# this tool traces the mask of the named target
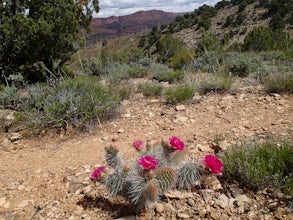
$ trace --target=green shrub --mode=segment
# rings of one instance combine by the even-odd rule
[[[165,36],[161,39],[159,41],[157,44],[157,50],[160,56],[160,59],[162,62],[166,62],[169,58],[173,56],[180,51],[183,46],[183,43],[179,40],[175,38],[171,35],[170,34]]]
[[[186,83],[184,84],[183,84],[172,87],[167,88],[165,92],[164,96],[167,102],[167,103],[174,104],[191,100],[193,97],[195,93],[195,87],[192,85]]]
[[[128,71],[128,76],[131,78],[142,78],[146,76],[147,76],[148,72],[146,68],[140,65],[131,65],[128,70],[127,73]]]
[[[161,84],[151,83],[142,83],[144,84],[139,84],[138,87],[138,92],[140,92],[145,96],[159,96],[161,95],[163,90],[163,86]]]
[[[211,92],[224,92],[228,91],[231,87],[233,82],[233,78],[231,75],[224,73],[215,73],[217,74],[212,74],[209,78],[200,82],[197,87],[197,91],[202,94],[205,94]]]
[[[266,91],[269,93],[279,93],[288,92],[293,93],[293,73],[292,71],[290,72],[278,72],[268,74],[267,76],[262,79],[262,82]]]
[[[97,58],[93,57],[95,58],[91,58],[83,60],[82,61],[82,69],[83,73],[98,76],[100,77],[107,74],[107,70],[103,63],[101,59]]]
[[[168,66],[171,68],[176,69],[180,69],[186,65],[187,65],[192,62],[194,55],[195,55],[194,50],[191,50],[183,49],[181,50],[173,56],[168,59],[167,62]]]
[[[249,33],[247,35],[244,40],[244,44],[243,44],[242,48],[244,51],[251,50],[258,52],[262,51],[275,50],[288,50],[292,49],[293,45],[293,41],[289,34],[283,31],[278,29],[273,31],[273,30],[267,27],[260,26],[255,28]]]
[[[190,65],[192,66],[191,68],[196,70],[200,70],[200,71],[213,73],[217,71],[219,69],[220,65],[220,61],[224,58],[222,53],[218,53],[217,51],[207,51],[207,52],[202,54],[194,60],[194,62]]]
[[[109,69],[107,77],[107,79],[110,83],[114,84],[118,83],[123,80],[128,80],[130,78],[129,73],[130,66],[129,65],[124,63],[122,64],[118,63],[114,63]]]
[[[25,121],[31,126],[37,129],[40,129],[56,127],[56,128],[65,127],[69,125],[76,127],[85,127],[95,123],[95,122],[103,120],[115,113],[115,109],[119,106],[120,98],[116,91],[105,87],[101,85],[96,77],[85,76],[81,76],[73,79],[62,81],[54,87],[39,84],[34,86],[30,89],[30,108],[23,112]]]
[[[255,72],[257,71],[260,65],[261,61],[261,57],[256,54],[252,53],[243,53],[233,52],[235,53],[230,53],[226,54],[224,62],[224,65],[227,66],[229,72],[230,72],[235,76],[241,77],[245,77],[249,75],[250,73]]]
[[[174,70],[176,71],[170,70],[169,71],[161,73],[158,74],[158,73],[153,76],[153,79],[158,80],[159,82],[163,81],[171,83],[177,82],[183,79],[184,77],[184,71],[180,70]]]
[[[215,51],[218,53],[220,53],[222,50],[222,46],[220,41],[216,36],[211,33],[207,32],[204,32],[198,44],[197,43],[196,53],[199,54],[203,54],[208,52],[206,51]]]
[[[244,50],[252,50],[258,52],[262,51],[271,50],[273,47],[273,43],[272,30],[266,27],[261,26],[255,28],[245,37],[243,47]]]
[[[248,142],[244,143],[239,146],[236,146],[225,152],[224,153],[222,160],[224,163],[224,176],[230,180],[234,180],[238,181],[248,187],[252,189],[257,190],[274,185],[277,187],[282,187],[283,180],[292,175],[293,165],[293,147],[292,143],[284,143],[280,145],[271,141],[260,144],[255,142]],[[290,182],[286,183],[290,185]]]
[[[18,89],[13,85],[11,86],[3,86],[1,90],[0,91],[0,108],[5,109],[9,109],[18,110],[22,105],[25,101],[20,95],[18,92]]]
[[[133,84],[132,84],[127,81],[122,81],[118,83],[120,84],[114,84],[110,85],[110,89],[114,91],[121,100],[125,100],[131,98],[131,97],[134,92]]]

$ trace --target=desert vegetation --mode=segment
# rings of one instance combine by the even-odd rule
[[[270,94],[293,94],[293,65],[292,10],[292,1],[219,1],[214,7],[205,5],[176,19],[173,23],[156,27],[135,39],[135,45],[120,51],[109,42],[100,42],[91,47],[82,48],[84,41],[79,34],[84,32],[88,26],[92,14],[90,2],[84,1],[85,5],[69,4],[62,0],[50,2],[60,4],[66,13],[61,13],[60,9],[53,4],[37,3],[40,5],[14,5],[7,1],[0,3],[0,82],[0,108],[13,111],[15,120],[13,125],[18,129],[29,129],[36,134],[52,129],[58,130],[72,128],[79,130],[87,130],[116,117],[120,117],[121,102],[135,95],[158,99],[162,104],[173,107],[178,104],[194,104],[196,95],[229,94],[237,93],[237,82],[260,87],[262,92]],[[112,147],[106,149],[108,165],[114,170],[104,181],[112,196],[121,195],[125,196],[141,209],[149,206],[148,201],[155,202],[168,188],[191,189],[194,182],[200,179],[198,164],[188,163],[178,166],[168,163],[179,153],[159,151],[159,156],[165,164],[160,164],[152,168],[146,168],[148,162],[144,156],[149,155],[156,157],[158,152],[152,152],[153,148],[147,148],[145,153],[140,154],[142,168],[137,165],[130,172],[117,157],[118,151]],[[292,196],[293,188],[292,140],[272,141],[261,143],[256,141],[245,142],[219,154],[219,158],[223,161],[224,167],[222,179],[226,181],[237,181],[251,189],[257,191],[267,187],[274,187],[281,190],[287,195]],[[265,25],[256,27],[243,33],[243,40],[238,42],[233,41],[233,30],[237,30],[247,23],[246,9],[250,6],[256,9],[263,8],[265,12],[261,16],[270,21]],[[237,7],[236,13],[227,15],[222,29],[231,29],[220,37],[212,31],[213,20],[220,11],[231,7]],[[183,42],[175,34],[187,28],[195,29],[200,36],[194,47]],[[30,8],[29,14],[24,13],[25,8]],[[97,171],[99,175],[103,172],[104,167]],[[97,2],[93,1],[95,8],[98,12]],[[50,22],[53,14],[56,18],[54,22]],[[148,172],[156,168],[155,174]],[[128,186],[131,192],[124,192]],[[2,129],[8,130],[3,124]],[[178,181],[183,177],[183,182]]]

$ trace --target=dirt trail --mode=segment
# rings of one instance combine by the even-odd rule
[[[95,165],[103,164],[104,151],[103,147],[112,143],[118,146],[126,157],[131,158],[136,154],[130,145],[135,140],[140,139],[147,141],[156,142],[174,135],[180,137],[193,151],[195,157],[200,157],[202,153],[210,151],[209,140],[221,139],[221,145],[225,148],[239,140],[252,138],[256,136],[262,138],[272,135],[279,135],[285,138],[292,138],[293,130],[293,95],[264,94],[260,89],[254,92],[241,91],[233,95],[228,94],[224,95],[212,94],[205,96],[197,96],[193,103],[176,106],[167,105],[160,100],[143,98],[139,93],[129,100],[123,102],[121,118],[103,124],[94,129],[89,133],[71,133],[52,138],[48,136],[30,139],[22,139],[12,143],[6,138],[10,135],[4,132],[0,141],[0,220],[8,218],[10,214],[17,219],[29,219],[36,210],[35,219],[67,219],[73,216],[80,216],[75,219],[95,219],[91,210],[86,210],[77,205],[81,198],[77,191],[89,183],[88,176]],[[69,181],[69,176],[75,180]],[[39,206],[41,210],[35,209]]]

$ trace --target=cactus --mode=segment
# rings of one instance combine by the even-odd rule
[[[155,176],[154,178],[156,182],[156,185],[160,194],[162,194],[166,191],[172,187],[173,187],[177,180],[176,176],[176,172],[172,168],[166,167],[162,167],[155,170]]]
[[[128,193],[129,191],[129,197],[137,210],[138,210],[151,207],[149,206],[158,199],[158,194],[156,186],[153,180],[147,180],[143,177],[139,176],[132,176],[131,186],[130,187]]]
[[[105,185],[109,192],[109,197],[113,197],[119,195],[123,196],[127,196],[127,192],[128,182],[127,182],[125,177],[119,174],[116,173],[108,175],[106,179],[105,180]]]
[[[110,146],[105,148],[106,153],[105,157],[106,161],[110,167],[112,167],[116,172],[121,173],[123,170],[123,164],[122,157],[118,154],[118,150],[116,146],[110,145]]]
[[[96,181],[102,181],[105,185],[109,192],[109,197],[117,196],[118,195],[123,196],[131,201],[137,212],[141,209],[149,208],[153,202],[157,201],[159,197],[163,195],[168,189],[175,187],[182,190],[183,189],[191,190],[196,183],[201,180],[200,170],[197,163],[188,161],[189,152],[182,141],[178,138],[173,136],[169,139],[169,143],[163,142],[159,145],[153,146],[147,145],[144,149],[142,141],[138,142],[134,142],[133,146],[139,154],[138,160],[132,164],[124,163],[116,147],[112,145],[105,148],[106,152],[106,156],[105,158],[109,166],[114,169],[109,172],[104,180],[95,178]]]
[[[192,187],[196,182],[201,180],[200,170],[199,169],[197,164],[193,162],[194,163],[187,163],[180,168],[177,173],[177,187],[182,190],[182,189],[186,189],[190,191]]]
[[[180,165],[181,163],[185,163],[187,158],[188,158],[189,151],[186,148],[185,150],[175,151],[172,153],[170,155],[168,159],[171,166],[174,167]]]

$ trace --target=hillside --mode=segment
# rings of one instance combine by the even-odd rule
[[[89,41],[94,41],[98,39],[107,39],[132,33],[146,29],[173,21],[176,17],[180,15],[179,13],[174,13],[157,10],[152,10],[150,11],[140,11],[129,15],[123,16],[112,16],[108,18],[93,18],[92,22],[91,22],[90,26],[92,30],[92,34],[88,37]]]
[[[224,0],[217,3],[214,7],[206,5],[204,5],[194,10],[194,12],[185,14],[176,18],[174,22],[172,22],[167,25],[162,25],[154,29],[149,33],[145,34],[143,42],[149,42],[144,44],[144,48],[150,48],[156,45],[156,44],[164,35],[169,34],[178,39],[190,48],[195,48],[201,38],[203,33],[207,32],[210,33],[217,38],[220,42],[225,43],[225,48],[243,43],[245,36],[256,27],[262,26],[269,27],[274,30],[284,29],[293,37],[293,5],[292,1],[273,1],[270,3],[262,3],[265,1],[224,1]]]

